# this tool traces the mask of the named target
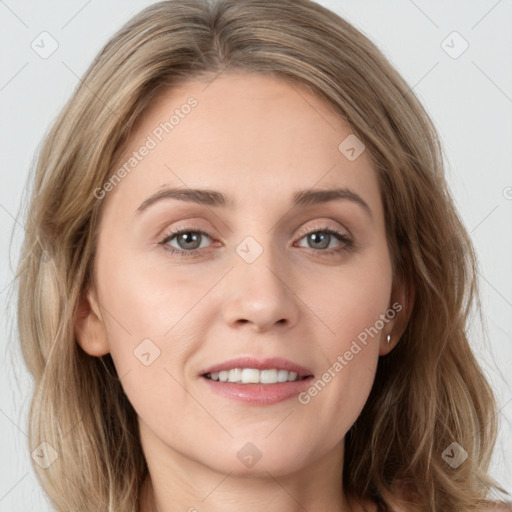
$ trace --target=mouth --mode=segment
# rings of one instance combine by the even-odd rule
[[[314,377],[312,372],[301,366],[288,360],[277,358],[261,360],[249,357],[241,357],[206,369],[200,373],[201,380],[205,382],[210,390],[225,397],[253,405],[270,405],[291,398],[307,388]]]

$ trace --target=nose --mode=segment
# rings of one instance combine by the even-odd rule
[[[229,274],[224,285],[223,312],[224,320],[229,326],[237,328],[246,324],[258,332],[268,331],[275,325],[288,329],[297,323],[299,316],[299,307],[300,301],[295,290],[292,273],[285,270],[289,265],[282,257],[280,262],[274,252],[266,247],[256,260],[250,263],[242,257],[235,255],[235,267]]]

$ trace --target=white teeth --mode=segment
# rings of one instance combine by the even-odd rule
[[[297,373],[293,372],[289,372],[288,379],[288,381],[295,381],[297,377]]]
[[[269,369],[261,370],[249,368],[236,368],[234,369],[207,374],[211,380],[235,383],[239,382],[248,384],[252,383],[271,384],[300,380],[297,377],[297,373],[285,370]]]
[[[278,371],[277,380],[279,382],[286,382],[288,379],[288,374],[289,372],[285,370],[280,370]]]
[[[275,383],[277,383],[277,370],[273,369],[269,369],[271,370],[261,370],[260,373],[260,382],[264,384]]]
[[[260,381],[260,371],[256,369],[248,369],[246,368],[242,370],[242,383],[259,383]]]
[[[242,370],[237,368],[238,369],[233,369],[229,371],[229,376],[228,381],[231,382],[241,382],[242,380]]]

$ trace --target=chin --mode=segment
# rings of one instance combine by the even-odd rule
[[[287,436],[288,431],[284,430],[281,436],[276,435],[275,439],[271,439],[274,433],[265,439],[271,429],[267,429],[265,435],[239,436],[220,443],[218,436],[209,446],[199,447],[194,445],[194,453],[191,458],[217,472],[243,477],[263,477],[268,478],[270,472],[271,476],[277,477],[291,474],[312,463],[315,458],[314,452],[320,454],[324,451],[320,449],[315,450],[315,442],[311,438]],[[329,450],[325,446],[325,451]]]

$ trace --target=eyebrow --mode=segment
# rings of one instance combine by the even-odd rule
[[[233,198],[218,191],[207,189],[175,188],[166,188],[158,191],[142,202],[136,211],[141,212],[157,202],[166,199],[175,199],[187,202],[191,202],[207,206],[215,207],[232,208],[236,205]],[[335,200],[346,200],[351,201],[359,205],[369,216],[373,220],[372,210],[359,194],[348,188],[344,187],[321,190],[305,190],[294,193],[292,197],[292,206],[307,206],[320,204]]]

